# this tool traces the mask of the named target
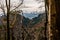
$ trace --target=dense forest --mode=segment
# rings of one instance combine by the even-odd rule
[[[45,30],[46,32],[45,26],[46,28],[45,22],[46,24],[46,19],[45,6],[45,1],[43,0],[2,0],[4,1],[1,0],[0,3],[0,40],[45,40],[46,36],[45,34],[46,34]]]
[[[45,13],[41,13],[43,14],[39,14],[38,16],[31,19],[27,18],[23,16],[22,24],[21,21],[21,16],[23,15],[17,14],[17,17],[15,18],[17,18],[14,25],[13,26],[13,27],[10,27],[10,34],[11,38],[10,36],[11,40],[13,39],[18,40],[22,40],[23,39],[22,36],[24,35],[24,39],[27,40],[44,40],[45,39],[44,32],[45,28],[45,24],[44,24],[46,20],[45,15],[46,17]],[[7,36],[6,38],[7,33],[5,32],[7,32],[6,29],[7,31],[6,24],[7,26],[6,21],[6,15],[2,15],[1,17],[0,15],[0,32],[1,30],[0,35],[0,39],[3,40],[5,38],[6,40]],[[12,15],[10,15],[10,19],[11,17],[10,21],[11,22],[12,22],[14,17],[11,16],[14,16],[14,14]],[[2,18],[5,24],[3,27],[3,24],[1,22],[1,20]],[[11,24],[9,25],[11,26]],[[4,32],[3,33],[3,31],[4,31]],[[23,32],[23,35],[22,34]],[[40,36],[40,34],[41,34],[41,35]],[[2,35],[3,35],[3,36],[2,37]],[[38,37],[38,35],[39,35],[39,36]],[[40,37],[41,37],[41,38],[40,39]]]

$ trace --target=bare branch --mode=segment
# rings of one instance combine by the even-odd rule
[[[5,12],[4,5],[0,5],[2,6],[0,7],[2,10],[5,16]]]
[[[17,15],[17,14],[22,12],[22,10],[18,10],[20,11],[15,11],[11,13],[14,14],[14,18],[11,24],[11,27],[13,27],[16,21]]]
[[[17,15],[15,12],[13,23],[12,21],[11,25],[13,26],[15,24]]]
[[[4,28],[6,24],[5,25],[4,17],[2,20],[2,18],[0,19],[3,26]]]
[[[8,5],[7,0],[5,0],[6,2],[6,7],[8,10]]]
[[[23,4],[23,0],[22,1],[17,7],[16,7],[12,10],[11,11],[15,10],[16,9],[22,5]]]

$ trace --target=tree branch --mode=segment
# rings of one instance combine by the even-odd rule
[[[14,14],[14,18],[11,24],[12,26],[13,27],[16,21],[17,15],[17,14],[23,12],[21,10],[19,11],[15,11],[11,13]]]
[[[13,26],[15,24],[17,15],[15,12],[15,15],[13,16],[15,16],[12,23],[10,24]]]
[[[5,0],[6,2],[6,7],[8,10],[8,5],[7,0]]]
[[[5,12],[4,5],[0,5],[2,6],[0,7],[2,10],[5,16]]]
[[[2,24],[4,25],[1,26],[5,27],[6,27],[6,26],[3,19],[5,18],[1,19],[0,19]]]
[[[22,1],[17,7],[16,7],[12,10],[11,11],[15,10],[16,9],[22,5],[23,4],[23,0]]]

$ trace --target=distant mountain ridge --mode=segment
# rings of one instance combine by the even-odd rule
[[[44,17],[45,17],[45,13],[41,13],[43,14],[38,14],[40,15],[33,17],[35,18],[30,19],[24,16],[23,17],[23,25],[26,27],[31,27],[39,22],[41,22]],[[21,16],[23,16],[18,14],[17,16],[17,20],[19,20],[15,22],[18,23],[19,22],[20,24],[21,20]],[[4,15],[2,16],[1,16],[0,20],[2,18],[6,18]],[[34,15],[34,14],[33,13],[33,15]],[[1,22],[0,21],[0,23],[1,23]]]
[[[23,16],[27,18],[32,19],[35,17],[38,17],[39,14],[43,14],[42,13],[32,12],[30,13],[23,13]]]
[[[31,27],[39,22],[41,22],[43,18],[45,20],[46,15],[44,14],[46,13],[41,13],[43,14],[39,14],[37,17],[31,18],[33,19],[25,18],[23,20],[23,25],[24,23],[27,27],[28,23],[30,26]]]

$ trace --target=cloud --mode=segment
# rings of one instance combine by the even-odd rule
[[[39,4],[38,1],[32,0],[24,0],[24,2],[21,8],[21,10],[23,10],[25,12],[34,12],[35,11],[40,12],[44,12],[45,10],[45,2],[41,2]]]
[[[35,0],[24,0],[22,6],[17,9],[19,10],[23,10],[23,12],[34,12],[35,11],[40,12],[44,12],[45,10],[45,3],[43,2],[39,2]],[[11,0],[11,7],[12,5],[11,10],[15,8],[15,6],[16,6],[20,3],[22,2],[19,0]],[[6,0],[2,1],[5,6],[5,1]],[[6,10],[6,5],[5,7],[5,12]],[[1,9],[0,11],[1,13]]]

